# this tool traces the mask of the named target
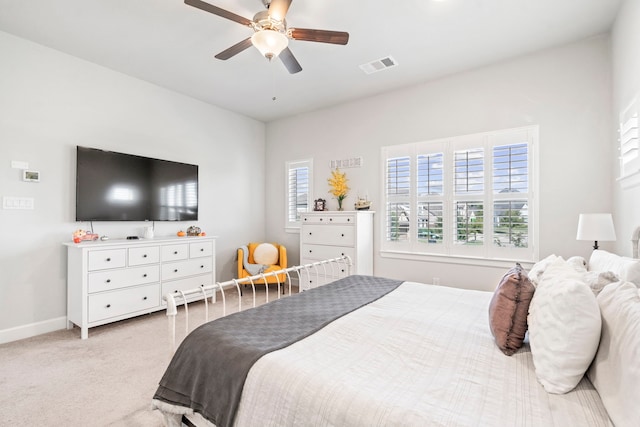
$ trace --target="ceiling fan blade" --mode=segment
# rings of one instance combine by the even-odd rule
[[[251,38],[248,38],[215,55],[215,58],[222,60],[226,60],[230,58],[252,46]]]
[[[271,0],[271,2],[268,9],[268,13],[271,18],[280,21],[284,20],[287,12],[292,0]]]
[[[252,21],[239,15],[233,13],[210,4],[200,0],[184,0],[185,4],[192,6],[219,16],[247,26],[251,25]]]
[[[311,29],[292,28],[291,31],[291,36],[294,40],[298,40],[327,43],[345,45],[348,43],[349,35],[347,32],[334,31]]]
[[[298,62],[289,48],[287,47],[278,55],[281,60],[291,75],[299,72],[303,69]]]

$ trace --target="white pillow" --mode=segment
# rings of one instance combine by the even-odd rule
[[[616,426],[640,426],[640,406],[638,399],[640,391],[640,290],[632,282],[620,282],[606,286],[598,296],[597,300],[602,314],[602,334],[599,348],[592,365],[588,372],[588,376],[598,392],[611,419]]]
[[[549,264],[533,296],[529,309],[528,323],[530,345],[536,376],[547,392],[561,394],[572,390],[580,381],[593,359],[597,349],[600,337],[601,320],[597,302],[593,292],[581,279],[581,275],[560,257]]]
[[[589,260],[588,267],[589,271],[610,271],[617,275],[622,281],[626,281],[633,282],[636,286],[640,286],[640,260],[632,258],[624,257],[602,250],[594,250],[591,255]]]
[[[279,256],[277,248],[273,244],[267,243],[260,243],[255,249],[253,255],[254,260],[256,264],[271,265],[277,264]]]
[[[547,267],[554,261],[559,258],[559,257],[554,254],[551,254],[545,258],[535,263],[528,273],[529,278],[532,283],[537,286],[543,275]]]

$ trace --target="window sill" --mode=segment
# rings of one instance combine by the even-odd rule
[[[536,262],[528,260],[504,259],[493,259],[473,257],[445,255],[429,254],[421,254],[409,252],[395,251],[381,251],[380,256],[384,258],[389,258],[428,262],[434,262],[448,264],[468,265],[485,267],[508,268],[513,267],[514,263],[520,263],[522,267],[529,270]]]

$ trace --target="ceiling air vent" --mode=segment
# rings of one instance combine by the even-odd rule
[[[398,64],[392,56],[388,56],[359,66],[366,74],[372,74],[372,73],[388,69],[389,68],[394,67]]]

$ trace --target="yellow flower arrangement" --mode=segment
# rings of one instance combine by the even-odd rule
[[[337,167],[336,169],[331,172],[332,174],[331,178],[328,179],[328,182],[331,188],[329,192],[334,196],[335,196],[338,201],[339,210],[342,210],[342,202],[347,197],[347,193],[350,189],[347,184],[348,179],[346,177],[346,173],[341,173]]]

